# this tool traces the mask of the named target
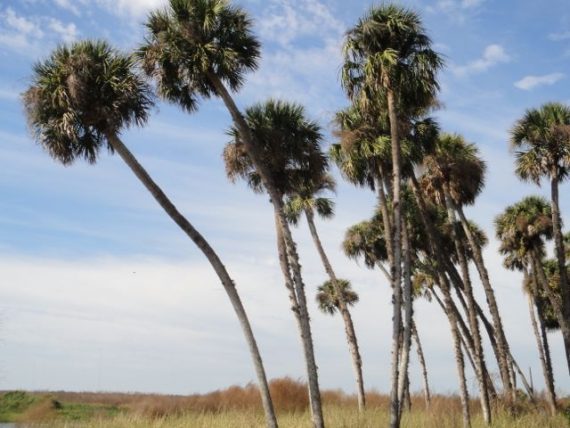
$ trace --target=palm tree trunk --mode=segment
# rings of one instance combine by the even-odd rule
[[[239,321],[251,354],[257,377],[268,427],[274,428],[278,426],[272,401],[265,371],[260,353],[250,324],[247,315],[235,286],[225,267],[214,250],[205,239],[178,210],[162,190],[154,181],[116,134],[110,134],[106,136],[109,143],[169,216],[177,224],[205,255],[219,278],[228,296]]]
[[[539,330],[535,314],[535,304],[533,296],[531,292],[527,292],[528,305],[531,322],[536,341],[544,376],[547,398],[551,412],[553,416],[556,414],[556,401],[553,389],[553,384],[550,383],[549,372],[546,361],[545,352],[543,345],[543,341]]]
[[[415,323],[412,324],[412,335],[414,340],[416,344],[418,358],[422,371],[422,376],[424,388],[423,388],[425,404],[426,404],[426,409],[429,409],[431,405],[431,395],[429,385],[428,374],[427,367],[420,339]]]
[[[556,167],[551,180],[552,217],[554,241],[555,241],[555,251],[558,264],[560,279],[560,291],[562,298],[562,312],[567,324],[570,324],[570,291],[568,288],[567,270],[565,256],[565,250],[562,232],[559,202],[559,179]],[[567,362],[569,373],[570,371],[570,338],[564,337],[564,343]]]
[[[339,306],[339,310],[343,319],[346,337],[352,359],[353,367],[355,374],[357,389],[357,395],[359,411],[363,411],[365,407],[366,402],[364,384],[362,372],[362,361],[355,331],[351,315],[342,294],[342,290],[338,286],[338,280],[323,246],[316,228],[313,212],[305,209],[305,214],[311,235],[319,253],[321,260],[326,271],[337,292]]]
[[[398,398],[399,404],[403,402],[409,377],[408,373],[413,317],[412,285],[411,284],[411,254],[410,241],[406,221],[402,221],[402,247],[404,258],[403,293],[405,321],[403,331],[402,350],[401,354],[400,369],[398,391]],[[400,404],[400,414],[401,416],[403,406]]]
[[[474,347],[475,371],[480,393],[480,399],[483,416],[486,425],[491,425],[491,414],[488,389],[486,379],[486,369],[479,326],[475,306],[475,302],[464,245],[458,237],[456,218],[448,188],[444,184],[445,199],[449,220],[452,225],[452,235],[455,243],[456,251],[462,273],[463,279],[464,290],[467,300],[467,313]]]
[[[560,327],[564,342],[569,341],[570,343],[570,326],[567,322],[563,314],[563,305],[557,297],[549,285],[548,280],[544,271],[540,257],[540,256],[535,249],[530,249],[530,259],[532,264],[533,270],[537,276],[541,289],[546,295],[553,309],[554,315],[555,315]]]
[[[282,198],[267,167],[263,162],[251,131],[233,99],[222,82],[214,73],[210,73],[208,77],[226,106],[240,134],[245,149],[261,179],[264,186],[268,193],[281,226],[298,303],[301,322],[303,347],[306,365],[312,421],[315,428],[325,428],[322,409],[321,396],[319,388],[318,373],[315,357],[309,316],[298,253],[284,211]]]
[[[472,251],[474,261],[480,276],[495,329],[499,354],[499,369],[503,385],[506,393],[510,394],[512,401],[516,400],[516,392],[513,387],[511,379],[511,373],[508,355],[510,351],[508,345],[494,292],[490,282],[488,272],[485,265],[480,248],[476,243],[463,211],[462,207],[457,205],[452,201],[455,209],[458,214]]]
[[[401,222],[402,222],[400,201],[401,191],[401,151],[399,137],[399,123],[396,108],[395,94],[387,81],[387,100],[390,125],[391,143],[393,174],[392,181],[393,193],[392,202],[393,218],[392,222],[393,228],[393,248],[394,260],[391,267],[391,275],[393,282],[392,286],[393,298],[393,318],[391,376],[390,413],[390,428],[397,428],[400,426],[398,392],[399,368],[399,348],[400,344],[399,337],[401,326],[401,273],[402,257],[401,234]]]
[[[458,374],[460,387],[460,393],[462,408],[463,424],[464,428],[471,428],[471,419],[469,405],[469,396],[465,374],[465,366],[463,353],[461,343],[461,335],[458,328],[458,321],[456,315],[456,308],[454,311],[451,295],[447,281],[443,275],[440,275],[440,287],[442,290],[444,298],[444,308],[450,324],[456,360],[456,366]]]
[[[547,395],[549,395],[549,399],[551,402],[551,410],[553,414],[557,411],[557,402],[554,381],[553,371],[550,350],[544,317],[541,308],[537,306],[537,313],[541,336],[542,341],[542,345],[544,352],[546,371],[546,381]]]

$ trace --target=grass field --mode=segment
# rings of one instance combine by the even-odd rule
[[[25,425],[39,423],[43,427],[114,427],[118,428],[127,427],[180,428],[184,427],[225,428],[264,427],[264,420],[256,388],[250,385],[245,387],[233,387],[203,395],[175,396],[140,394],[47,392],[5,392],[0,395],[0,421],[21,423]],[[387,426],[389,416],[388,409],[388,398],[384,395],[369,391],[367,410],[362,414],[357,413],[356,398],[339,391],[323,391],[327,426],[333,428],[362,428]],[[412,396],[412,410],[404,414],[402,427],[453,428],[462,426],[459,397],[438,395],[433,398],[431,407],[427,411],[422,395]],[[563,411],[567,403],[561,403],[561,413],[555,417],[550,417],[541,401],[536,405],[524,401],[514,406],[495,405],[493,427],[546,428],[570,427],[568,415]],[[310,416],[307,411],[307,398],[305,385],[290,379],[273,380],[271,387],[281,428],[297,428],[310,427]],[[472,401],[473,427],[484,427],[479,415],[477,402]]]

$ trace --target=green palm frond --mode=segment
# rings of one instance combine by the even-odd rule
[[[337,279],[337,281],[328,280],[318,287],[316,298],[319,308],[323,312],[332,315],[334,315],[340,306],[340,297],[342,296],[344,303],[348,306],[352,306],[358,302],[359,298],[358,294],[352,289],[349,280]]]
[[[165,100],[176,103],[188,111],[196,110],[199,97],[208,98],[217,94],[210,78],[211,73],[235,91],[239,90],[243,84],[247,72],[257,69],[260,56],[260,44],[252,31],[252,21],[244,10],[224,0],[170,0],[164,10],[152,12],[147,19],[145,41],[137,51],[137,55],[146,74],[156,82],[158,93]]]
[[[119,133],[123,128],[135,125],[142,125],[147,121],[150,110],[154,104],[151,90],[147,83],[135,72],[133,58],[116,50],[104,41],[93,41],[86,40],[58,47],[43,61],[35,65],[30,86],[22,96],[29,127],[36,141],[55,159],[64,164],[70,164],[77,159],[84,159],[91,163],[96,162],[100,150],[105,147],[112,152],[111,146],[107,143],[107,136]]]

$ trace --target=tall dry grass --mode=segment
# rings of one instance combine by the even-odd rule
[[[51,408],[44,402],[36,409],[32,408],[28,410],[30,418],[23,418],[22,421],[49,422],[50,427],[84,427],[88,428],[103,427],[151,427],[155,428],[170,427],[202,427],[206,428],[263,427],[264,422],[259,393],[254,385],[231,387],[206,394],[185,396],[145,394],[87,393],[54,392],[49,393]],[[370,390],[367,395],[367,411],[363,414],[358,414],[356,397],[339,390],[324,390],[323,397],[327,425],[332,428],[361,428],[386,426],[389,419],[389,396]],[[402,428],[453,428],[462,426],[460,399],[456,396],[434,395],[430,409],[426,410],[422,394],[412,395],[412,411],[404,414]],[[282,378],[271,381],[270,386],[281,428],[296,428],[311,427],[308,411],[308,400],[306,384],[290,378]],[[513,427],[526,428],[562,428],[570,425],[562,414],[554,418],[549,416],[543,399],[537,405],[521,402],[516,406],[495,404],[493,428]],[[63,403],[70,405],[106,406],[120,409],[117,415],[110,417],[102,413],[77,421],[64,420],[53,407],[53,403]],[[483,427],[477,401],[472,401],[471,405],[474,421],[473,427]]]

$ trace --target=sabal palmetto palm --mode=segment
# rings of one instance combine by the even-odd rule
[[[31,85],[23,97],[29,125],[36,140],[55,160],[67,165],[84,158],[90,163],[96,163],[102,148],[119,155],[169,216],[199,248],[209,261],[219,278],[238,317],[252,356],[267,415],[267,423],[270,428],[277,426],[262,360],[247,316],[235,286],[225,267],[214,250],[205,239],[178,210],[123,143],[119,136],[122,131],[132,125],[142,125],[147,121],[150,108],[154,105],[150,88],[134,70],[134,59],[117,51],[103,41],[84,41],[58,48],[44,61],[35,66]]]
[[[228,110],[239,133],[244,149],[250,157],[272,202],[285,244],[286,256],[292,275],[293,283],[299,299],[303,336],[307,342],[305,356],[308,374],[309,393],[313,423],[319,428],[324,426],[316,363],[313,354],[309,320],[304,293],[304,287],[299,258],[283,208],[282,197],[267,165],[263,162],[262,155],[250,128],[229,91],[239,91],[245,80],[245,74],[257,68],[260,55],[260,45],[252,30],[252,22],[245,11],[226,0],[169,0],[167,8],[150,14],[146,24],[147,30],[145,42],[138,52],[144,71],[156,81],[159,95],[189,111],[196,109],[199,98],[220,97]]]
[[[463,211],[463,205],[472,204],[484,186],[484,177],[486,169],[485,163],[480,157],[477,147],[473,144],[466,142],[460,135],[442,134],[436,142],[433,152],[424,159],[425,172],[422,181],[427,192],[433,194],[436,200],[446,207],[450,224],[456,224],[456,213],[459,217],[459,221],[465,234],[485,292],[495,331],[498,355],[498,363],[502,382],[506,392],[513,397],[515,393],[513,385],[508,343],[504,331],[496,299],[482,255],[481,248],[478,244]],[[459,231],[455,229],[455,236],[456,252],[459,256],[465,290],[468,303],[470,323],[478,350],[477,360],[481,370],[484,364],[474,297],[469,276],[468,262],[462,256],[465,252],[463,243],[459,238]],[[485,377],[482,370],[479,374],[480,382],[484,382]]]
[[[328,162],[320,147],[323,138],[318,124],[307,119],[304,108],[297,104],[281,101],[269,100],[246,109],[245,119],[255,139],[262,161],[269,172],[277,191],[277,196],[270,195],[271,201],[275,207],[274,197],[278,198],[281,205],[287,195],[298,202],[289,204],[289,209],[284,209],[285,216],[292,220],[300,213],[290,209],[297,208],[305,212],[313,227],[313,204],[308,200],[312,192],[332,186],[331,178],[327,176]],[[231,140],[224,149],[224,160],[228,177],[233,181],[243,178],[256,193],[268,192],[257,168],[246,149],[239,129],[235,126],[228,131]],[[283,227],[276,212],[275,219],[280,263],[292,304],[292,308],[298,323],[305,353],[308,357],[314,359],[309,325],[305,326],[302,317],[303,311],[307,313],[304,287],[296,288],[294,279],[291,274],[290,259],[286,255],[288,244],[284,240]],[[322,199],[314,204],[324,212],[331,213],[332,209],[331,201]],[[319,250],[323,250],[315,228],[312,233]]]
[[[511,131],[511,144],[516,156],[516,165],[515,172],[522,180],[529,181],[539,184],[542,178],[548,178],[550,182],[553,230],[556,254],[560,274],[561,291],[563,302],[563,316],[570,325],[570,284],[565,270],[566,258],[563,240],[562,225],[559,202],[559,184],[570,174],[570,107],[560,103],[547,103],[537,109],[527,110],[523,117],[518,120]],[[568,367],[570,372],[570,336],[565,336],[564,341]]]
[[[350,98],[364,106],[373,104],[374,100],[383,99],[387,108],[390,126],[393,178],[392,188],[393,218],[393,232],[390,238],[394,244],[394,260],[391,268],[394,287],[394,319],[392,360],[391,427],[399,426],[399,405],[397,397],[400,318],[401,252],[401,221],[400,192],[401,170],[400,147],[400,126],[407,112],[420,109],[433,104],[435,95],[439,88],[437,81],[437,73],[443,64],[442,58],[431,48],[431,41],[424,28],[421,19],[415,12],[395,4],[384,4],[374,7],[347,32],[344,47],[344,63],[342,71],[342,83]]]
[[[293,224],[297,224],[300,218],[304,214],[314,243],[332,286],[338,283],[337,297],[339,310],[343,319],[346,337],[353,364],[357,387],[357,395],[359,410],[364,411],[366,401],[362,371],[362,361],[352,317],[348,308],[349,302],[344,301],[343,283],[337,277],[320,238],[315,222],[315,214],[323,218],[331,218],[334,214],[334,202],[322,194],[327,191],[335,191],[335,181],[325,170],[320,177],[315,177],[311,170],[305,179],[301,182],[297,182],[293,190],[287,197],[285,208],[287,217]]]
[[[522,271],[524,275],[523,288],[529,299],[529,312],[536,339],[543,370],[548,401],[552,412],[556,412],[556,398],[548,342],[545,332],[545,319],[544,302],[557,298],[551,288],[552,272],[547,275],[543,259],[545,252],[545,241],[551,239],[553,231],[552,225],[551,206],[543,197],[529,196],[519,202],[507,207],[495,220],[497,238],[500,240],[499,252],[505,256],[504,264],[508,269]],[[561,314],[558,310],[559,321],[565,322]],[[536,322],[535,308],[540,322]]]

